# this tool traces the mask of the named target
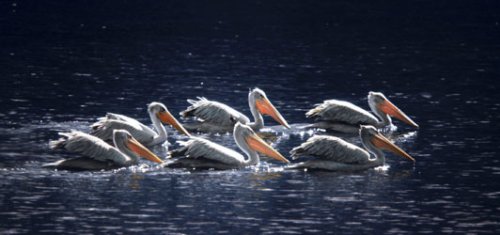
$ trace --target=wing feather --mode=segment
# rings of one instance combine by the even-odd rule
[[[214,101],[210,101],[203,97],[198,97],[198,100],[187,99],[191,105],[184,111],[179,114],[184,117],[188,117],[192,116],[196,118],[200,121],[209,123],[213,125],[232,126],[238,121],[242,123],[248,123],[249,121],[248,117],[232,108],[222,103]]]
[[[62,137],[58,140],[49,142],[49,146],[53,149],[64,149],[70,152],[79,154],[86,157],[101,161],[108,161],[110,160],[118,163],[122,163],[128,160],[128,157],[126,156],[114,147],[108,144],[101,139],[91,135],[78,131],[72,130],[71,132],[59,133]]]
[[[95,136],[106,141],[111,141],[113,137],[113,130],[119,129],[123,129],[128,131],[135,138],[141,143],[146,144],[150,143],[154,138],[157,134],[155,131],[136,120],[132,118],[123,115],[117,114],[109,113],[104,117],[99,119],[99,121],[91,125],[91,130],[90,134]]]
[[[323,159],[337,162],[342,163],[357,164],[365,162],[369,159],[369,153],[357,146],[347,142],[337,137],[329,136],[317,135],[310,138],[299,146],[291,150],[292,157],[296,158],[300,156],[314,156]]]
[[[215,161],[231,165],[241,165],[244,161],[244,157],[239,153],[233,150],[223,146],[199,137],[192,137],[187,142],[178,142],[185,147],[182,148],[188,148],[185,152],[186,157],[195,158],[204,158]]]
[[[323,103],[319,104],[314,108],[310,110],[306,113],[306,117],[311,118],[315,118],[319,120],[327,121],[332,122],[342,122],[356,125],[361,124],[372,125],[376,125],[377,119],[374,115],[363,109],[349,102],[337,100],[331,99],[333,100],[325,100]]]

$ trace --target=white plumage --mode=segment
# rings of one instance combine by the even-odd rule
[[[343,163],[354,164],[358,164],[366,162],[369,158],[369,153],[361,148],[342,139],[337,137],[331,136],[316,135],[310,138],[305,142],[298,147],[294,148],[291,152],[293,158],[295,159],[302,155],[309,155],[317,157],[321,159]]]
[[[110,145],[101,139],[96,137],[76,130],[72,130],[71,132],[58,133],[62,138],[58,140],[49,142],[50,149],[55,149],[62,148],[70,152],[79,154],[83,156],[88,157],[100,161],[110,161],[119,164],[125,165],[125,163],[131,161],[132,159],[124,153],[117,148]]]
[[[359,124],[375,125],[377,121],[376,117],[367,111],[349,102],[332,99],[330,100],[325,100],[323,103],[319,104],[314,108],[310,110],[306,113],[306,117],[310,118],[314,118],[318,120],[341,122],[354,125]]]
[[[152,145],[154,138],[158,138],[159,134],[149,127],[141,123],[135,119],[128,117],[124,115],[111,113],[107,113],[105,117],[99,118],[98,122],[94,123],[91,127],[92,129],[91,134],[100,138],[108,141],[112,139],[113,130],[120,129],[124,129],[130,132],[132,136],[142,143],[146,145]],[[166,141],[166,138],[161,140]]]
[[[183,117],[193,116],[197,118],[201,122],[206,122],[211,124],[229,127],[232,129],[237,122],[241,123],[246,124],[251,121],[245,115],[225,104],[215,101],[211,101],[203,97],[198,97],[198,100],[189,99],[187,100],[191,105],[184,111],[180,113]]]
[[[183,146],[187,148],[185,154],[186,157],[191,158],[204,158],[215,161],[230,165],[234,165],[236,166],[243,165],[245,159],[243,155],[231,149],[199,137],[191,137],[189,141],[183,142],[178,142]]]
[[[155,129],[154,130],[134,119],[124,115],[111,113],[108,113],[105,117],[99,118],[98,122],[94,123],[91,127],[92,129],[91,134],[96,136],[108,142],[112,140],[113,130],[122,129],[126,130],[141,143],[148,146],[162,144],[167,141],[167,132],[162,123],[168,123],[181,132],[187,135],[190,135],[179,122],[175,118],[162,103],[157,102],[153,102],[148,105],[148,113]]]
[[[92,170],[111,169],[133,165],[138,163],[139,156],[158,163],[163,162],[159,158],[134,139],[128,131],[124,130],[113,130],[113,140],[114,146],[110,145],[101,139],[97,137],[79,131],[71,130],[73,131],[59,134],[62,138],[54,141],[50,141],[49,145],[51,149],[63,149],[69,152],[80,155],[80,157],[65,160],[61,160],[53,163],[45,164],[44,167],[60,169],[75,170]]]
[[[273,158],[285,162],[289,162],[284,157],[261,139],[255,133],[249,126],[239,123],[234,126],[233,135],[236,143],[241,150],[245,152],[248,157],[247,159],[241,154],[231,149],[199,137],[192,137],[187,142],[179,142],[183,147],[170,152],[172,157],[182,157],[177,159],[172,163],[167,165],[167,167],[198,168],[211,168],[220,169],[239,168],[258,164],[260,161],[257,151]]]
[[[330,100],[326,100],[307,112],[305,117],[312,118],[317,122],[309,126],[324,129],[329,129],[342,132],[349,132],[354,133],[358,131],[360,125],[370,125],[377,128],[381,128],[392,124],[391,116],[396,118],[414,127],[418,128],[418,125],[385,97],[382,93],[376,92],[369,92],[368,97],[368,102],[371,109],[376,116],[365,110],[351,103],[344,101],[332,99]]]
[[[410,160],[415,161],[411,156],[395,145],[382,135],[372,126],[361,126],[359,131],[361,141],[364,147],[364,149],[336,137],[328,136],[313,136],[299,146],[294,148],[290,152],[293,158],[304,156],[311,156],[316,158],[302,162],[289,166],[289,168],[305,168],[326,170],[335,171],[351,171],[362,170],[383,165],[385,162],[385,156],[381,149],[389,150]],[[374,157],[370,157],[370,153],[374,155]]]
[[[184,118],[194,117],[196,123],[186,124],[186,128],[192,131],[209,132],[232,132],[234,125],[238,122],[250,126],[253,130],[257,131],[264,127],[264,120],[261,114],[266,114],[270,116],[282,125],[289,128],[289,125],[268,99],[265,93],[261,89],[255,88],[249,92],[248,100],[251,113],[254,119],[253,122],[245,115],[229,106],[219,102],[209,100],[203,97],[198,97],[198,100],[188,99],[188,102],[192,105],[180,113]]]

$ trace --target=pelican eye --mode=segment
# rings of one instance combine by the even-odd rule
[[[229,118],[232,123],[236,123],[236,119],[235,118],[231,116],[230,118]]]

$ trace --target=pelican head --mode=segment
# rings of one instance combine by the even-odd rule
[[[251,107],[253,104],[262,115],[268,115],[270,116],[276,121],[282,125],[289,129],[290,127],[286,120],[285,120],[279,112],[270,101],[267,97],[264,91],[258,88],[255,88],[249,92],[249,100]]]
[[[373,126],[361,125],[359,131],[362,142],[365,147],[370,150],[377,149],[381,149],[390,151],[411,161],[415,162],[415,159],[403,150],[394,144],[384,136]]]
[[[289,161],[277,151],[268,144],[263,140],[248,126],[239,122],[235,124],[233,136],[234,134],[235,141],[240,148],[249,154],[251,153],[248,151],[255,151],[279,161],[286,162],[284,163],[289,163]]]
[[[416,123],[397,107],[385,97],[385,95],[379,92],[374,92],[370,91],[368,95],[368,101],[369,105],[372,110],[377,110],[387,115],[391,116],[400,120],[404,122],[413,127],[417,128],[420,127]]]
[[[148,160],[158,163],[162,163],[162,160],[157,156],[140,143],[134,138],[132,136],[127,130],[119,129],[113,131],[113,139],[115,146],[123,146],[129,150],[137,155],[142,157]]]
[[[153,116],[157,117],[162,123],[170,125],[176,129],[180,132],[188,136],[190,136],[189,132],[185,129],[169,111],[164,104],[157,102],[153,102],[148,105],[148,112]]]

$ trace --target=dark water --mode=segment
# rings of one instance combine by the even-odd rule
[[[498,147],[500,38],[500,6],[495,1],[400,1],[377,3],[370,1],[306,2],[292,1],[237,3],[214,3],[210,1],[106,1],[47,2],[35,1],[3,1],[0,5],[0,77],[0,233],[130,233],[153,234],[176,233],[302,233],[391,234],[414,233],[500,233],[500,164]],[[161,169],[150,164],[112,172],[78,173],[44,170],[40,165],[69,155],[48,150],[48,141],[57,138],[57,132],[71,129],[88,130],[88,126],[107,111],[126,114],[148,123],[146,104],[154,100],[164,102],[174,114],[188,106],[186,99],[202,96],[224,102],[248,114],[247,91],[256,86],[262,88],[288,121],[293,124],[307,124],[304,112],[324,99],[333,98],[348,100],[365,108],[367,91],[382,91],[422,127],[416,132],[399,122],[396,143],[417,159],[415,165],[392,155],[388,156],[388,169],[346,174],[325,172],[284,171],[280,164],[265,160],[260,168],[234,171],[206,172]],[[285,154],[310,136],[309,132],[292,131],[279,135],[274,147]],[[236,148],[230,135],[208,135],[211,140]],[[183,137],[170,130],[170,142]]]

